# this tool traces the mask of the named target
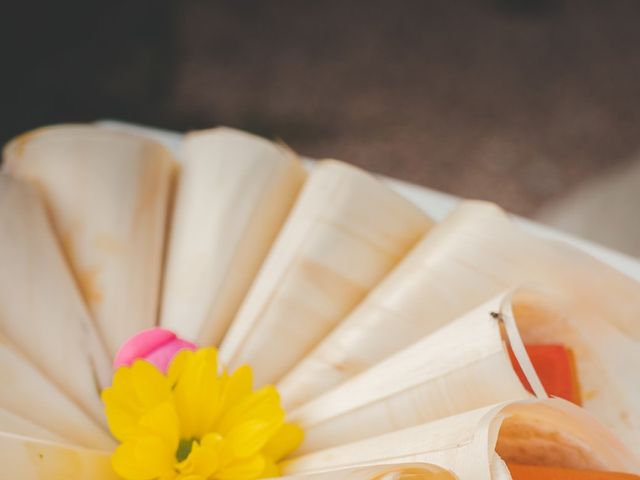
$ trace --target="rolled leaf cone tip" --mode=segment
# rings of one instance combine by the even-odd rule
[[[116,355],[113,364],[114,371],[123,366],[129,366],[136,360],[143,359],[153,364],[162,372],[166,372],[173,357],[180,351],[185,349],[194,350],[198,348],[196,344],[179,338],[175,333],[169,330],[158,327],[144,330],[132,337],[124,343]]]

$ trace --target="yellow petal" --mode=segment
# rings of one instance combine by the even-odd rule
[[[261,455],[256,455],[248,459],[244,459],[241,461],[232,463],[226,466],[214,475],[212,478],[218,480],[254,480],[260,477],[266,466],[266,459]]]
[[[277,462],[288,454],[292,452],[300,446],[304,438],[304,432],[300,426],[290,423],[285,423],[280,428],[270,439],[264,447],[262,451],[264,454],[275,462]]]
[[[208,448],[219,449],[223,440],[223,438],[220,434],[216,433],[209,433],[204,437],[200,443],[204,446]]]
[[[219,415],[221,408],[220,398],[222,389],[222,382],[218,375],[217,350],[210,348],[205,348],[197,351],[184,367],[175,385],[173,395],[177,413],[180,420],[182,438],[202,438],[206,433],[210,432]]]
[[[257,454],[265,445],[270,438],[281,428],[285,416],[275,416],[267,420],[259,419],[247,421],[232,428],[225,440],[230,444],[235,457],[244,458]]]
[[[143,409],[138,405],[131,380],[131,372],[129,368],[120,368],[115,374],[113,379],[112,386],[104,390],[101,396],[104,403],[107,417],[111,431],[120,441],[126,438],[127,430],[137,423],[139,416],[143,413]]]
[[[138,417],[129,413],[129,411],[108,405],[105,409],[105,413],[107,418],[109,429],[116,439],[122,442],[134,435],[137,431],[137,425]]]
[[[265,467],[259,478],[266,478],[279,477],[281,473],[280,469],[274,461],[270,458],[265,456]]]
[[[195,352],[186,349],[178,352],[172,359],[167,372],[168,381],[171,386],[175,385],[175,384],[180,377],[187,366],[192,362],[195,355]]]
[[[139,430],[143,431],[146,435],[151,435],[162,439],[167,445],[170,450],[176,451],[180,439],[178,418],[173,405],[171,402],[164,402],[153,409],[142,417],[139,423]]]
[[[225,381],[222,401],[224,409],[227,409],[234,405],[236,405],[244,398],[251,394],[253,381],[251,368],[247,365],[243,365],[234,371]]]
[[[218,352],[216,348],[212,347],[205,347],[198,349],[195,353],[196,359],[201,362],[209,364],[213,364],[217,367]]]
[[[116,473],[123,478],[127,480],[150,480],[160,477],[169,479],[173,470],[174,460],[173,453],[160,438],[150,436],[134,439],[126,442],[122,444],[117,448],[112,457],[112,465]]]
[[[143,360],[136,360],[131,368],[131,378],[139,404],[145,407],[151,407],[156,405],[170,396],[170,387],[165,376],[152,364]]]
[[[141,416],[159,404],[170,399],[171,391],[165,377],[152,365],[144,361],[136,361],[133,366],[120,368],[115,372],[112,386],[102,391],[102,398],[105,405],[105,411],[110,428],[115,437],[121,441],[125,440],[132,434]]]
[[[266,386],[259,390],[250,394],[244,398],[237,404],[224,413],[220,423],[217,427],[218,431],[226,436],[233,427],[246,421],[256,419],[268,419],[277,416],[284,416],[284,412],[280,406],[280,401],[279,396],[276,390],[273,386]]]
[[[180,463],[178,467],[181,474],[181,479],[190,475],[200,476],[203,478],[207,478],[213,474],[219,466],[219,441],[206,441],[206,436],[201,443],[194,442],[192,449],[187,459]]]

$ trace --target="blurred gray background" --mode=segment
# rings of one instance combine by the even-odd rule
[[[640,256],[640,166],[640,5],[636,0],[324,1],[196,1],[24,1],[4,6],[0,21],[0,46],[3,62],[0,78],[0,140],[43,124],[113,118],[179,130],[228,125],[282,140],[308,156],[340,158],[371,170],[458,195],[495,201],[515,213],[531,216]]]

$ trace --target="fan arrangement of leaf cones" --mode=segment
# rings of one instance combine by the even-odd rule
[[[220,128],[185,135],[181,162],[159,143],[142,136],[84,124],[43,128],[17,138],[5,147],[0,186],[0,479],[116,479],[108,459],[116,444],[108,432],[99,393],[112,380],[111,359],[123,341],[140,331],[159,324],[200,345],[215,345],[230,369],[250,363],[256,385],[276,384],[290,419],[305,429],[305,443],[283,463],[283,478],[306,480],[343,479],[557,479],[636,478],[640,470],[640,284],[569,245],[538,238],[520,230],[497,206],[465,200],[440,224],[368,173],[337,161],[320,161],[308,173],[288,148],[242,132]]]

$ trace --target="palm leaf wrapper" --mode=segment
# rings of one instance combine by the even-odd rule
[[[219,128],[186,134],[178,155],[148,137],[94,125],[61,125],[21,135],[6,146],[0,184],[0,444],[1,478],[32,480],[77,479],[188,480],[278,478],[302,480],[485,479],[639,479],[640,467],[640,283],[576,248],[522,231],[498,206],[463,200],[440,224],[371,174],[335,160],[318,161],[309,169],[285,146],[233,129]],[[166,359],[168,345],[179,345]],[[154,359],[166,358],[165,369]]]

